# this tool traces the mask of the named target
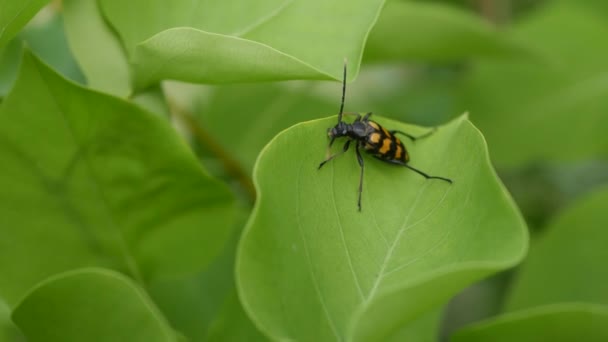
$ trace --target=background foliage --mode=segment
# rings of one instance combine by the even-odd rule
[[[608,272],[606,268],[608,182],[608,73],[607,58],[608,7],[603,0],[452,0],[436,1],[392,0],[135,1],[97,0],[30,1],[0,0],[0,341],[386,341],[608,340]],[[343,59],[348,61],[347,111],[369,112],[384,126],[418,135],[437,125],[434,135],[414,143],[405,139],[414,166],[455,182],[427,181],[413,173],[366,157],[362,213],[355,211],[359,168],[352,151],[317,170],[326,152],[326,129],[335,124],[340,85]]]

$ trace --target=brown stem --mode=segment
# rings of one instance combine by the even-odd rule
[[[167,99],[172,114],[176,116],[185,123],[197,142],[206,147],[222,164],[224,169],[228,175],[237,180],[246,193],[248,198],[251,203],[255,202],[256,194],[254,185],[251,178],[241,166],[239,162],[231,156],[229,152],[214,139],[200,124],[191,113],[177,105],[172,101]]]

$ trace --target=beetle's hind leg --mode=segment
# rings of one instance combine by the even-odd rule
[[[419,174],[425,178],[428,179],[437,179],[442,180],[451,184],[454,182],[450,179],[445,177],[437,176],[433,176],[426,173],[418,169],[413,167],[406,163],[400,161],[394,160],[388,162],[403,166]]]
[[[396,134],[400,134],[405,136],[409,138],[411,140],[415,142],[417,140],[425,138],[431,135],[437,131],[437,129],[435,126],[434,128],[427,132],[419,136],[414,136],[405,132],[397,130],[391,130],[390,133],[394,135]]]

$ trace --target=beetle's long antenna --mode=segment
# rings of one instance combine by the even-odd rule
[[[347,60],[345,57],[344,62],[343,76],[342,87],[342,96],[339,114],[338,115],[338,122],[339,124],[342,120],[344,106],[345,98],[346,81],[347,69]]]

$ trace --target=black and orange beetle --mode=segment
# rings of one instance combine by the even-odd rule
[[[348,137],[341,152],[336,153],[328,157],[318,165],[319,169],[329,161],[348,150],[350,146],[351,142],[355,141],[355,148],[357,159],[361,169],[358,194],[358,210],[361,211],[361,199],[364,169],[364,161],[359,150],[362,149],[376,158],[382,161],[393,164],[403,166],[419,174],[427,179],[438,179],[452,184],[452,180],[448,178],[430,175],[409,165],[409,155],[405,147],[396,134],[400,134],[405,136],[413,141],[429,136],[434,130],[421,136],[416,137],[401,131],[395,130],[387,130],[376,122],[368,119],[372,115],[371,111],[363,116],[356,114],[355,120],[350,124],[342,121],[345,97],[346,79],[346,71],[347,67],[345,60],[342,87],[342,97],[338,119],[338,123],[332,128],[328,129],[328,135],[330,139],[329,146],[330,148],[337,137]]]

